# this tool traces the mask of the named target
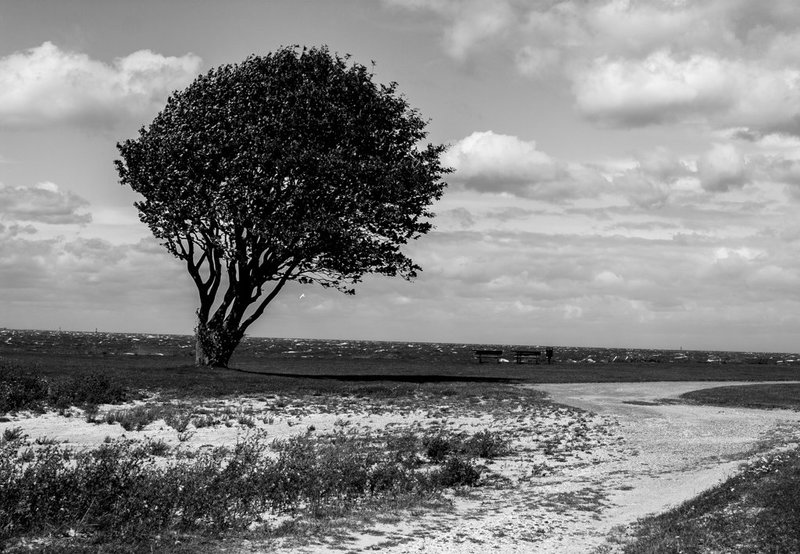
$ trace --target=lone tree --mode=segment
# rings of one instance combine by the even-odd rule
[[[172,254],[183,261],[199,292],[196,334],[196,364],[225,367],[248,328],[288,282],[315,283],[353,295],[355,285],[367,272],[413,279],[420,268],[400,251],[402,245],[430,231],[431,204],[441,197],[445,185],[441,177],[450,171],[439,163],[444,145],[423,144],[426,123],[397,90],[397,83],[375,84],[371,70],[323,48],[287,47],[265,56],[252,55],[239,64],[224,65],[200,76],[185,90],[173,94],[149,126],[140,128],[138,137],[116,144],[122,159],[114,161],[122,184],[141,194],[143,200],[135,203],[141,219]]]

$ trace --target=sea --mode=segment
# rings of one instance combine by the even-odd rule
[[[246,336],[234,356],[251,359],[266,358],[312,358],[420,360],[457,362],[474,360],[474,350],[502,350],[504,359],[513,360],[513,350],[540,350],[544,356],[546,347],[553,347],[553,361],[557,363],[705,363],[731,363],[800,364],[800,353],[738,352],[702,350],[641,349],[528,344],[483,344],[291,338],[257,337]],[[98,331],[88,332],[51,330],[24,330],[0,328],[0,355],[27,354],[113,356],[164,356],[193,358],[195,345],[193,336],[176,334],[118,333]]]

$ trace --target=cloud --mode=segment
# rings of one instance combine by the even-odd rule
[[[60,326],[76,329],[102,328],[116,330],[143,329],[151,332],[175,331],[182,322],[187,333],[192,329],[196,292],[183,266],[163,250],[151,248],[152,238],[135,243],[115,244],[96,238],[58,238],[37,240],[29,235],[4,236],[0,231],[0,301],[4,325],[25,328],[41,328],[44,321],[49,328]]]
[[[752,181],[756,166],[752,156],[746,157],[732,142],[718,143],[700,157],[680,157],[664,147],[640,152],[630,160],[584,164],[557,159],[538,149],[535,141],[488,131],[473,133],[455,142],[445,154],[442,161],[456,170],[451,177],[451,183],[479,193],[508,194],[521,198],[536,200],[557,204],[576,203],[592,200],[596,209],[601,198],[607,207],[615,205],[647,211],[672,204],[685,205],[707,200],[708,194],[723,193],[741,188]],[[784,163],[780,169],[772,169],[773,173],[788,176],[795,170]]]
[[[582,112],[592,118],[618,126],[636,126],[677,121],[708,112],[719,112],[729,108],[733,100],[731,96],[731,77],[722,63],[714,58],[700,55],[677,61],[669,51],[659,51],[642,60],[631,60],[602,58],[595,60],[591,67],[576,78],[574,89],[577,105]]]
[[[578,108],[588,117],[610,125],[623,127],[682,122],[704,122],[718,128],[740,127],[765,133],[776,132],[797,133],[800,129],[800,71],[793,68],[770,68],[757,61],[730,60],[719,56],[700,54],[682,58],[667,50],[660,50],[643,59],[621,59],[599,58],[585,71],[576,76],[573,88]]]
[[[0,58],[0,128],[39,128],[56,124],[73,124],[88,128],[109,128],[122,121],[132,119],[137,120],[159,109],[173,90],[188,85],[200,69],[201,59],[193,54],[178,57],[164,56],[148,50],[141,50],[115,60],[110,64],[91,59],[87,54],[62,50],[51,42],[46,42],[37,47]]]
[[[800,135],[800,69],[800,11],[792,0],[756,3],[738,0],[705,0],[696,2],[605,0],[587,3],[568,0],[541,2],[474,2],[466,0],[384,0],[392,5],[435,13],[441,22],[446,52],[461,62],[484,54],[486,44],[513,55],[506,56],[519,72],[535,79],[550,79],[555,70],[571,81],[576,105],[585,117],[603,124],[618,127],[693,123],[718,128],[738,127],[758,133],[788,133]]]
[[[52,224],[86,224],[92,220],[91,214],[81,211],[89,204],[87,200],[69,191],[62,191],[55,183],[45,182],[32,186],[11,187],[0,183],[0,219],[5,219]]]
[[[462,184],[467,188],[483,192],[506,193],[554,201],[586,194],[593,196],[598,193],[591,188],[602,186],[602,177],[590,167],[558,161],[537,149],[535,141],[527,141],[514,136],[484,131],[475,132],[453,144],[443,157],[443,163],[456,169],[451,180]]]
[[[703,188],[712,192],[724,192],[736,188],[740,188],[750,181],[750,172],[744,157],[733,144],[714,144],[712,148],[697,161],[698,174]]]
[[[447,53],[457,59],[463,60],[480,44],[503,32],[513,24],[515,16],[512,6],[505,0],[495,0],[488,2],[481,0],[384,0],[388,4],[414,10],[431,10],[447,22],[442,43]]]

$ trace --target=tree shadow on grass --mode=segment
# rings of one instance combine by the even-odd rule
[[[233,371],[250,374],[267,376],[315,380],[330,380],[346,382],[371,382],[388,381],[421,384],[423,383],[466,382],[475,383],[511,384],[522,382],[522,379],[502,377],[470,376],[442,375],[409,375],[387,374],[319,374],[272,372],[259,371],[236,368],[229,368]]]

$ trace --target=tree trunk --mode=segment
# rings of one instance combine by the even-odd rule
[[[203,349],[201,340],[198,332],[196,329],[195,337],[195,341],[196,345],[195,350],[195,366],[200,367],[209,366],[209,360]]]
[[[198,367],[216,367],[227,368],[230,359],[235,349],[239,344],[243,336],[243,332],[237,328],[230,330],[223,324],[213,318],[207,323],[199,321],[196,330],[196,345],[195,362]]]

